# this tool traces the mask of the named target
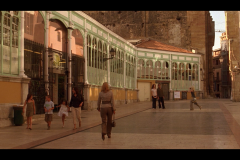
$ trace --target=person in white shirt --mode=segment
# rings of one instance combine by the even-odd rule
[[[67,101],[64,99],[63,99],[61,104],[55,107],[58,108],[56,107],[61,107],[58,113],[58,116],[62,117],[62,123],[63,123],[62,127],[64,127],[64,125],[65,117],[68,116],[68,113],[70,109],[68,105],[67,106]]]
[[[152,108],[156,109],[156,104],[157,94],[156,85],[154,84],[153,83],[151,91],[152,99]]]

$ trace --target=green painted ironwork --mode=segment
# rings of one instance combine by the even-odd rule
[[[19,29],[19,22],[20,22],[19,18],[20,12],[16,11],[11,11],[13,12],[7,11],[0,11],[1,13],[1,20],[0,24],[1,28],[0,47],[0,63],[1,61],[0,74],[2,75],[13,76],[17,76],[19,73],[19,42],[19,38],[20,34]]]

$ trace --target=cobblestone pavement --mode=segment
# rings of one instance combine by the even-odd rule
[[[112,131],[112,138],[107,138],[103,141],[101,138],[101,120],[99,112],[96,110],[82,112],[82,127],[74,131],[71,129],[73,128],[71,112],[67,118],[64,129],[62,126],[61,119],[55,113],[51,128],[51,130],[47,130],[46,122],[40,119],[33,122],[33,130],[26,130],[26,125],[20,126],[15,126],[0,128],[0,148],[8,148],[23,149],[27,148],[38,149],[240,149],[240,102],[235,102],[225,99],[204,99],[197,102],[202,106],[202,111],[194,104],[194,110],[190,111],[189,101],[185,100],[177,101],[166,101],[166,109],[151,109],[151,102],[141,102],[117,106],[116,119],[117,126]]]

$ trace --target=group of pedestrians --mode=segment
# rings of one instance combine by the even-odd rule
[[[112,123],[112,116],[116,113],[116,109],[114,105],[114,99],[112,91],[110,90],[107,82],[104,82],[102,86],[101,91],[99,94],[97,104],[97,109],[100,113],[102,121],[102,132],[101,136],[102,140],[105,140],[105,134],[111,139]],[[79,127],[81,127],[81,108],[84,104],[84,101],[82,93],[79,93],[77,88],[75,86],[72,90],[72,95],[69,107],[66,100],[62,100],[61,104],[55,107],[61,107],[57,115],[62,117],[62,123],[63,123],[62,127],[64,127],[64,122],[66,117],[71,108],[73,119],[74,130],[76,129],[77,119],[79,124]],[[32,130],[32,117],[36,112],[35,103],[31,94],[28,94],[27,98],[24,104],[22,113],[23,115],[26,107],[27,126],[27,130],[28,129]],[[157,90],[154,83],[151,90],[152,98],[152,108],[156,110],[156,101],[158,98],[159,109],[161,108],[165,109],[163,91],[160,83]],[[50,130],[51,123],[53,118],[52,117],[54,108],[54,104],[51,100],[50,96],[47,94],[46,99],[44,106],[45,116],[45,120],[47,124],[47,129]],[[201,109],[202,107],[197,103],[194,91],[194,87],[190,87],[189,90],[191,93],[192,98],[190,102],[190,110],[193,110],[193,103]]]
[[[156,85],[154,84],[153,83],[151,91],[152,99],[152,108],[155,109],[156,109],[156,100],[158,100],[159,108],[159,109],[161,108],[161,104],[162,104],[162,108],[165,109],[164,101],[164,97],[162,87],[161,89],[161,85],[159,82],[158,87],[158,89],[156,89]],[[192,99],[190,101],[190,110],[194,110],[193,105],[193,104],[197,105],[200,109],[200,111],[202,107],[197,103],[195,94],[195,90],[193,86],[189,88],[188,92],[192,93],[191,94]]]
[[[97,109],[100,113],[100,114],[102,121],[102,132],[101,137],[104,141],[106,134],[110,139],[111,137],[112,123],[112,117],[116,110],[114,104],[114,100],[112,91],[110,90],[107,82],[104,82],[102,86],[101,92],[99,93],[97,105]],[[79,93],[77,87],[72,88],[72,95],[71,100],[69,105],[68,107],[67,102],[66,100],[62,100],[61,104],[55,107],[60,108],[60,109],[58,113],[58,116],[62,117],[62,127],[64,127],[64,122],[66,117],[71,108],[73,119],[74,131],[76,128],[77,121],[78,119],[79,127],[81,127],[81,107],[83,107],[84,103],[84,101],[82,93]],[[29,93],[25,102],[24,103],[22,114],[24,114],[26,107],[27,127],[26,129],[28,129],[32,130],[32,116],[37,113],[36,112],[35,101],[33,100],[33,96]],[[51,100],[51,96],[47,95],[45,101],[44,107],[45,115],[45,121],[47,124],[47,130],[50,130],[51,123],[53,119],[53,116],[54,104]]]
[[[62,101],[60,105],[56,106],[56,108],[60,107],[60,109],[58,113],[58,116],[62,117],[62,123],[63,123],[62,127],[64,127],[64,122],[67,115],[68,117],[68,112],[70,111],[70,107],[71,107],[73,118],[74,129],[76,129],[76,119],[78,119],[79,125],[80,128],[81,126],[81,107],[82,107],[84,102],[82,94],[79,94],[78,91],[77,87],[74,87],[72,90],[72,95],[70,103],[70,106],[67,105],[67,102],[64,98]],[[32,95],[29,93],[27,96],[27,98],[24,104],[22,114],[24,114],[26,107],[27,126],[26,130],[27,129],[33,130],[32,129],[32,116],[37,113],[36,112],[35,102]],[[45,121],[47,124],[47,130],[50,130],[51,123],[53,119],[53,116],[54,104],[51,100],[51,98],[48,94],[45,98],[44,108],[45,116]]]

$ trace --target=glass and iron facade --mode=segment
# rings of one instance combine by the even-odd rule
[[[66,29],[70,26],[74,29],[71,33],[72,39],[71,51],[73,55],[79,56],[85,59],[82,68],[85,72],[81,72],[81,83],[97,86],[101,86],[104,82],[108,82],[111,87],[137,90],[137,80],[161,80],[170,82],[170,89],[175,90],[187,90],[189,86],[194,86],[196,90],[200,90],[200,77],[199,64],[201,56],[193,53],[181,53],[138,48],[108,29],[87,15],[80,11],[51,11],[51,14],[46,11],[26,11],[24,15],[24,33],[25,35],[20,35],[21,14],[22,11],[0,11],[0,75],[9,76],[18,76],[20,69],[20,54],[19,49],[22,36],[26,39],[32,39],[28,37],[33,36],[32,40],[54,49],[60,50],[62,52],[67,53],[69,48],[68,44],[69,35],[70,31]],[[56,69],[66,69],[66,67],[62,67],[67,58],[58,54],[54,54],[52,58],[48,58],[48,63],[53,63],[51,66]],[[47,45],[45,34],[47,29],[46,24],[47,20],[49,23],[49,37],[50,41]],[[114,59],[105,60],[111,57],[109,52],[113,48],[116,52]],[[29,54],[28,48],[24,48],[24,51]],[[60,21],[61,25],[57,24],[56,21]],[[51,40],[53,35],[56,40]],[[43,53],[42,50],[39,54]]]
[[[19,74],[19,36],[20,36],[19,32],[19,28],[20,22],[19,24],[20,15],[18,11],[0,11],[0,73],[1,75],[10,76],[15,76]]]

